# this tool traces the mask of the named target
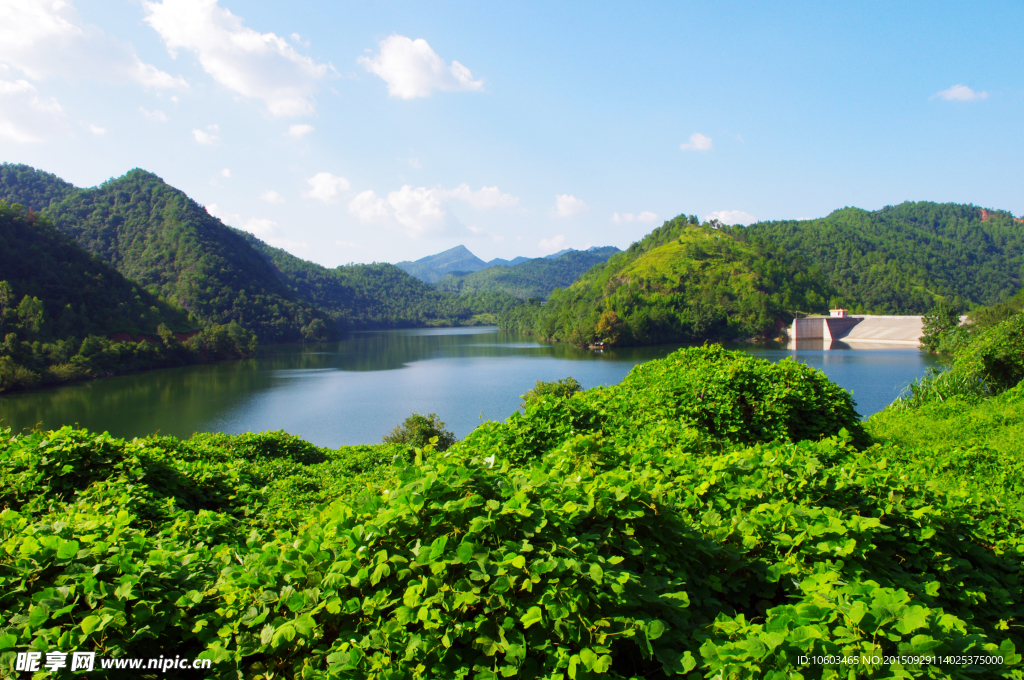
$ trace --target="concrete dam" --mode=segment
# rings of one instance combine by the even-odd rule
[[[795,319],[790,329],[790,341],[807,348],[819,345],[825,349],[847,345],[860,348],[892,346],[917,347],[923,334],[922,316],[850,315],[845,314],[845,310],[833,310],[830,317],[811,317]]]

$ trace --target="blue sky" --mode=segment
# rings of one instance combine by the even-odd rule
[[[543,255],[567,247],[624,246],[681,212],[731,222],[819,217],[845,205],[874,209],[908,200],[956,201],[1023,214],[1024,62],[1018,53],[1024,18],[1022,3],[564,3],[249,2],[236,0],[0,0],[0,161],[27,163],[88,187],[137,167],[153,171],[225,221],[301,257],[325,264],[416,259],[462,243],[483,258]]]

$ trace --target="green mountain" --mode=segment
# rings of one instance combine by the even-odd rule
[[[24,166],[5,165],[0,176],[0,195],[18,199],[26,205],[43,207],[57,227],[91,253],[152,293],[190,311],[199,324],[236,322],[256,332],[264,342],[330,338],[346,328],[377,328],[476,323],[488,319],[479,315],[504,311],[519,303],[509,296],[499,293],[460,296],[438,291],[389,264],[343,266],[331,270],[269,246],[248,233],[225,226],[181,192],[150,173],[138,169],[93,189],[77,189],[49,174]],[[459,259],[449,253],[450,263]]]
[[[531,258],[521,256],[517,256],[511,260],[506,260],[502,258],[495,258],[487,262],[487,267],[502,266],[506,266],[513,267],[526,262],[530,261]]]
[[[458,293],[501,292],[523,299],[535,297],[547,298],[556,288],[565,288],[595,265],[602,264],[620,250],[612,246],[594,248],[584,251],[570,250],[555,258],[538,258],[526,260],[514,266],[492,266],[476,272],[460,276],[449,274],[438,280],[434,286],[439,290]]]
[[[395,266],[409,274],[427,283],[432,283],[450,272],[474,272],[485,268],[489,265],[470,252],[465,246],[460,245],[443,252],[422,258],[413,262],[407,261],[399,262]]]
[[[240,235],[273,266],[281,279],[296,296],[313,304],[343,328],[388,328],[433,325],[453,325],[469,322],[477,313],[501,311],[514,305],[515,300],[506,300],[499,296],[458,296],[440,292],[391,264],[347,265],[331,269],[296,257],[283,250],[270,246],[248,233],[239,231]]]
[[[486,262],[473,254],[464,246],[460,245],[443,252],[425,257],[413,262],[409,261],[398,262],[395,266],[426,283],[433,283],[444,277],[458,277],[496,267],[514,267],[534,260],[524,257],[516,257],[511,260],[496,258]],[[572,249],[567,249],[546,257],[550,260],[571,252],[579,252]],[[484,288],[481,290],[500,290],[496,288]],[[591,248],[590,251],[603,250],[599,248]],[[478,287],[470,286],[474,291]]]
[[[696,224],[696,217],[680,216],[648,234],[645,238],[584,274],[569,288],[553,292],[546,306],[531,303],[502,314],[501,327],[582,345],[598,341],[623,345],[650,344],[708,339],[732,339],[775,336],[792,320],[792,310],[824,311],[833,290],[813,265],[809,266],[798,256],[767,244],[753,245],[728,232]]]
[[[848,207],[817,220],[766,222],[729,230],[754,245],[764,244],[802,255],[807,261],[816,265],[837,294],[832,304],[841,304],[855,311],[887,314],[921,314],[930,310],[937,298],[946,298],[962,311],[973,305],[991,305],[1012,296],[1021,287],[1024,276],[1024,225],[1007,211],[992,211],[971,205],[907,202],[872,212]]]
[[[31,210],[38,212],[51,205],[59,202],[76,190],[74,186],[52,174],[37,170],[24,164],[2,163],[0,167],[0,199],[10,204],[19,204]]]
[[[0,391],[97,376],[105,373],[168,366],[243,355],[255,349],[251,334],[237,326],[208,326],[201,331],[185,310],[172,306],[121,275],[117,270],[93,257],[52,226],[44,217],[0,200],[0,339]]]
[[[42,319],[33,335],[46,339],[71,336],[108,335],[121,332],[133,335],[156,334],[160,323],[175,331],[195,330],[197,326],[189,321],[187,312],[168,304],[92,256],[36,214],[27,215],[8,204],[0,202],[0,277],[10,288],[7,305],[16,307],[24,297],[36,298],[42,302]]]
[[[234,230],[227,227],[182,192],[170,186],[152,173],[137,169],[95,188],[76,191],[45,211],[60,231],[74,239],[84,248],[142,286],[186,309],[204,323],[236,322],[256,333],[262,342],[298,341],[310,332],[310,323],[329,330],[332,326],[324,313],[295,296],[279,278],[271,265]]]

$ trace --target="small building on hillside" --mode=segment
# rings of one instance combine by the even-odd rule
[[[839,308],[835,309],[830,309],[830,317],[835,318],[847,318],[848,314],[848,310],[843,308]]]

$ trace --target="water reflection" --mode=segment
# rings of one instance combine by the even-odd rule
[[[546,343],[492,328],[428,329],[357,333],[335,343],[264,347],[254,359],[125,375],[76,385],[0,397],[0,421],[18,429],[39,425],[48,429],[71,423],[129,438],[157,432],[185,437],[196,431],[242,432],[284,429],[326,446],[374,442],[412,412],[436,412],[461,438],[484,419],[503,419],[518,407],[519,397],[537,381],[573,376],[585,387],[618,382],[637,363],[666,356],[676,345],[591,352],[562,344]],[[932,358],[915,350],[899,349],[864,350],[824,349],[818,348],[742,348],[774,362],[788,355],[824,370],[838,384],[854,391],[860,413],[870,414],[886,406],[907,383],[924,373]]]

